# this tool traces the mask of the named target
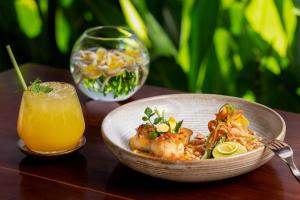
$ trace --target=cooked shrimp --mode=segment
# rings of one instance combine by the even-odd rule
[[[137,130],[137,134],[130,139],[130,146],[132,149],[136,149],[144,151],[150,151],[151,141],[150,137],[149,136],[150,133],[155,130],[154,126],[150,125],[141,125],[135,130]]]
[[[168,133],[163,134],[151,142],[150,152],[159,157],[173,159],[177,159],[183,156],[184,152],[184,146],[188,144],[191,134],[192,136],[192,132],[190,129],[184,128],[180,128],[178,134]]]

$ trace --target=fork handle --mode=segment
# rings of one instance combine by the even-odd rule
[[[300,184],[300,172],[294,162],[293,157],[289,157],[285,159],[286,162],[289,167],[289,168],[294,176],[298,181]]]

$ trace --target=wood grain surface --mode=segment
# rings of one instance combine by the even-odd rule
[[[178,93],[176,91],[150,86],[145,86],[136,94],[126,102],[116,103],[109,103],[89,101],[83,95],[79,94],[85,116],[87,144],[77,153],[58,159],[38,159],[27,157],[17,149],[18,136],[16,129],[16,122],[22,93],[20,84],[13,70],[9,70],[0,74],[0,195],[0,199],[169,199],[215,199],[270,199],[274,200],[287,199],[300,199],[300,186],[284,163],[276,157],[263,166],[247,174],[221,181],[205,183],[194,183],[190,184],[166,181],[144,175],[130,169],[119,162],[112,154],[104,144],[101,137],[100,126],[103,119],[111,110],[127,102],[146,97],[164,94]],[[26,64],[21,69],[27,82],[33,81],[37,76],[44,81],[61,81],[73,83],[69,71],[32,64]],[[284,119],[287,126],[286,141],[293,147],[295,155],[295,163],[300,167],[300,115],[283,111],[278,111]]]

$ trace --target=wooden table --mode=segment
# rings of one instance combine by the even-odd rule
[[[134,171],[124,166],[115,158],[104,144],[101,137],[100,126],[103,119],[107,113],[121,104],[117,103],[107,103],[91,101],[85,103],[83,94],[79,95],[82,102],[86,123],[86,131],[87,145],[77,153],[61,159],[44,160],[27,157],[19,151],[16,145],[18,139],[16,124],[22,91],[16,75],[13,70],[0,73],[0,199],[110,199],[202,199],[221,199],[225,200],[232,199],[300,199],[300,185],[293,177],[284,163],[276,157],[262,167],[247,174],[221,181],[205,183],[196,183],[191,184],[166,181],[144,175]],[[30,64],[22,66],[22,71],[27,81],[33,81],[37,76],[44,81],[54,80],[59,81],[72,82],[70,74],[67,70],[46,67]],[[286,121],[287,127],[286,141],[294,148],[296,165],[300,166],[300,114],[278,111]],[[157,87],[145,86],[129,101],[151,96],[177,92]]]

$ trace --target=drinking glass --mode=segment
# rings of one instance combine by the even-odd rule
[[[19,112],[17,128],[19,136],[30,150],[39,153],[55,153],[70,150],[77,146],[83,134],[85,127],[85,123],[80,104],[74,87],[70,84],[58,82],[45,82],[40,85],[50,86],[53,90],[48,93],[37,93],[30,90],[24,91]]]

